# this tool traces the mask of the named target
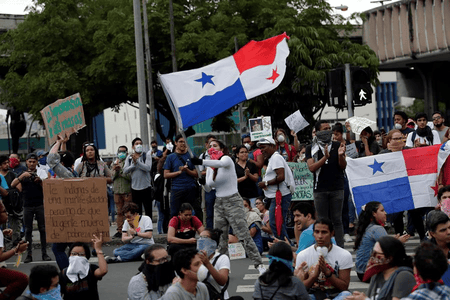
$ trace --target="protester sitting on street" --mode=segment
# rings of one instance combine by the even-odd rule
[[[22,292],[26,289],[28,282],[28,277],[24,273],[9,269],[5,268],[0,268],[0,286],[5,288],[0,295],[0,300],[7,299],[15,299],[22,294]],[[2,262],[27,250],[28,244],[24,242],[20,242],[17,246],[7,251],[4,246],[4,235],[12,237],[12,229],[5,229],[0,231],[0,262]],[[5,224],[8,220],[8,215],[6,210],[2,202],[0,200],[0,224]]]
[[[440,211],[430,211],[427,216],[427,228],[429,233],[431,237],[431,242],[437,245],[442,251],[447,258],[450,259],[450,221],[449,217],[444,212]],[[445,285],[450,286],[450,264],[447,264],[447,271],[442,275],[442,279]]]
[[[421,112],[416,114],[415,119],[418,128],[414,131],[409,133],[406,140],[406,146],[413,148],[422,147],[433,145],[437,145],[441,143],[438,132],[436,130],[432,130],[427,124],[428,118],[426,113]]]
[[[228,256],[217,252],[216,251],[220,241],[220,236],[225,233],[218,229],[206,228],[200,235],[199,244],[198,242],[197,250],[199,250],[199,256],[203,264],[197,272],[198,280],[206,284],[209,290],[222,295],[223,299],[229,299],[229,295],[226,289],[228,285],[230,268],[230,260]],[[214,296],[210,294],[211,300]],[[199,245],[203,245],[202,249]]]
[[[93,143],[85,144],[83,151],[83,156],[81,162],[75,169],[76,173],[81,177],[106,177],[108,183],[112,183],[111,172],[106,163],[101,160],[99,154],[97,147]]]
[[[353,263],[351,254],[346,250],[336,245],[332,244],[331,239],[334,234],[334,229],[331,220],[327,219],[318,219],[315,223],[313,228],[314,232],[315,244],[297,254],[296,263],[296,276],[302,280],[309,293],[312,300],[328,298],[333,299],[342,299],[351,294],[348,290],[350,279],[350,273]]]
[[[293,146],[288,144],[288,141],[286,132],[282,129],[277,129],[274,134],[274,137],[277,143],[277,150],[281,156],[285,159],[286,162],[292,162],[297,153],[296,148]]]
[[[24,208],[24,213],[23,220],[25,228],[25,237],[27,242],[32,245],[33,220],[36,218],[40,235],[42,258],[45,261],[50,261],[51,259],[47,254],[46,229],[45,231],[44,199],[42,181],[47,178],[47,172],[37,169],[37,164],[38,162],[36,154],[32,153],[27,155],[26,163],[27,165],[27,171],[22,173],[11,182],[11,187],[15,188],[20,182],[22,186],[22,196]],[[27,256],[23,263],[33,262],[31,245],[28,249]]]
[[[252,163],[248,161],[248,149],[242,145],[236,148],[237,154],[237,161],[235,164],[235,168],[237,176],[238,187],[238,191],[241,197],[249,199],[253,207],[255,207],[255,201],[259,194],[257,185],[259,175],[256,166]]]
[[[263,200],[265,198],[261,196],[257,198],[255,202],[256,208],[260,211],[262,220],[261,233],[262,238],[263,242],[263,247],[265,251],[269,249],[268,244],[269,242],[273,242],[273,234],[271,228],[270,229],[269,211],[266,207],[266,206]]]
[[[208,151],[210,155],[210,160],[203,160],[196,158],[191,159],[192,163],[196,165],[203,165],[208,167],[206,177],[205,190],[209,191],[214,186],[216,190],[216,200],[214,210],[215,226],[226,233],[230,225],[233,228],[234,232],[243,243],[246,253],[253,262],[256,269],[260,268],[260,272],[264,271],[262,260],[257,248],[248,231],[242,199],[238,192],[237,185],[237,177],[234,162],[228,154],[228,150],[223,142],[219,140],[215,140],[210,143]],[[223,254],[228,253],[228,235],[223,233],[219,245],[219,252]]]
[[[441,284],[440,279],[447,270],[447,258],[438,246],[435,245],[428,242],[424,242],[416,249],[414,257],[414,270],[416,279],[419,279],[420,284],[416,285],[417,288],[408,296],[401,299],[408,300],[450,300],[450,287]]]
[[[173,257],[175,253],[182,249],[188,248],[195,249],[197,241],[195,237],[196,233],[200,233],[205,229],[202,223],[197,217],[192,215],[193,207],[188,203],[183,203],[180,207],[178,216],[173,217],[170,221],[167,235],[168,249],[168,253]]]
[[[139,260],[146,248],[150,245],[154,244],[153,235],[153,226],[151,218],[145,215],[142,216],[138,214],[138,207],[135,203],[131,202],[123,206],[122,212],[126,220],[125,221],[122,230],[122,241],[126,244],[113,250],[114,257],[106,256],[105,258],[108,263],[124,262],[128,261]]]
[[[171,285],[175,277],[175,273],[171,258],[168,254],[165,246],[158,244],[153,244],[146,249],[144,253],[145,257],[144,261],[138,269],[140,272],[131,278],[128,287],[128,300],[156,300],[163,296],[164,294]]]
[[[80,242],[76,242],[71,245],[68,252],[69,258],[69,266],[61,271],[60,276],[61,293],[62,293],[64,300],[76,300],[80,299],[87,300],[97,300],[99,299],[97,283],[100,280],[108,273],[108,267],[102,249],[102,235],[100,232],[100,238],[94,235],[92,241],[98,257],[98,266],[89,263],[90,253],[89,245]]]
[[[124,174],[124,169],[125,161],[127,157],[128,149],[126,146],[123,145],[118,147],[117,154],[117,158],[114,162],[111,167],[113,184],[114,200],[118,214],[117,215],[117,232],[113,236],[113,238],[121,238],[122,234],[122,228],[124,221],[123,213],[121,214],[122,209],[125,204],[132,201],[131,188],[131,174]]]
[[[29,290],[26,291],[24,295],[16,299],[19,300],[28,300],[43,299],[62,300],[61,292],[61,288],[59,284],[59,280],[60,280],[58,271],[56,267],[52,265],[37,265],[32,268],[30,272],[29,279]]]
[[[255,283],[255,289],[253,293],[253,299],[298,299],[309,300],[310,297],[302,281],[293,274],[293,253],[291,250],[290,246],[285,243],[276,243],[270,248],[268,257],[269,259],[269,268],[265,273],[261,275]]]
[[[181,279],[181,280],[170,286],[164,295],[159,299],[166,300],[192,299],[203,300],[210,300],[208,290],[204,283],[199,282],[197,273],[202,264],[200,257],[200,255],[196,249],[184,249],[177,252],[173,260],[173,264],[176,272]]]
[[[354,249],[356,252],[356,259],[355,264],[358,277],[362,282],[367,264],[370,258],[371,252],[376,242],[383,236],[387,236],[387,233],[384,227],[386,220],[386,213],[383,206],[380,202],[372,201],[362,207],[362,210],[359,216],[358,226],[356,231],[357,233]],[[403,244],[409,239],[409,235],[406,234],[402,236],[397,235],[397,237]]]
[[[410,294],[415,284],[415,281],[412,268],[412,258],[406,255],[404,245],[397,239],[390,236],[383,236],[378,240],[373,249],[372,255],[369,259],[363,279],[364,282],[370,279],[370,285],[365,293],[354,291],[352,296],[347,297],[348,300],[365,300],[367,296],[371,299],[400,299]]]

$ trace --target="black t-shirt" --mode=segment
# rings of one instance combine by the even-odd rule
[[[339,165],[338,150],[340,146],[340,142],[334,142],[333,140],[331,148],[330,155],[328,162],[321,166],[320,173],[316,184],[316,175],[314,172],[314,192],[323,192],[340,190],[344,190],[344,172]],[[306,160],[313,158],[311,154],[311,145],[308,145],[305,152]],[[320,148],[318,151],[318,160],[320,160],[324,155]]]
[[[21,181],[22,189],[22,196],[24,204],[24,207],[36,207],[42,205],[43,205],[43,189],[41,184],[30,180],[29,178],[26,178]],[[35,172],[36,176],[39,176],[36,174]]]
[[[249,178],[247,178],[247,179],[239,183],[238,184],[238,191],[241,196],[242,197],[249,198],[253,198],[258,197],[258,190],[256,184],[257,183],[253,181]],[[235,163],[235,166],[237,177],[238,178],[245,176],[245,168],[243,168],[237,163]],[[247,162],[246,164],[246,168],[249,168],[251,174],[254,174],[259,172],[254,164],[250,162]]]
[[[404,128],[406,129],[400,130],[403,135],[407,135],[411,132],[415,130],[413,129],[408,127]]]
[[[64,300],[80,300],[78,299],[87,300],[99,300],[98,290],[97,283],[99,279],[94,274],[95,270],[99,268],[97,265],[90,264],[90,269],[88,275],[84,278],[73,283],[69,279],[66,274],[67,268],[62,271],[60,275],[60,279],[61,291]]]
[[[378,154],[380,151],[380,147],[375,138],[369,146],[369,151],[374,155]],[[366,156],[364,143],[361,141],[357,141],[355,142],[358,150],[358,157],[364,157]]]

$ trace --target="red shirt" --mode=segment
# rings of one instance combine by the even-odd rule
[[[176,216],[171,219],[169,223],[169,227],[172,227],[176,229],[176,232],[184,232],[186,229],[198,231],[198,229],[202,226],[203,226],[202,222],[195,216],[192,216],[191,220],[185,221],[181,221],[181,219],[177,216]]]

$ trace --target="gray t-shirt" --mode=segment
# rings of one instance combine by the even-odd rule
[[[388,294],[387,299],[392,299],[393,297],[402,298],[408,296],[411,292],[416,283],[414,277],[412,273],[408,271],[402,271],[396,276],[394,284],[392,290]],[[369,287],[367,291],[367,296],[372,300],[377,300],[379,292],[385,283],[384,277],[382,273],[380,273],[371,278]]]
[[[276,281],[270,285],[262,284],[259,279],[255,283],[255,289],[253,295],[253,299],[271,299],[275,300],[296,299],[309,300],[310,297],[302,281],[293,275],[291,278],[292,279],[291,283],[287,285],[279,288],[278,281]]]
[[[188,292],[181,286],[180,282],[176,282],[178,283],[173,284],[166,292],[163,297],[160,298],[160,300],[185,300],[189,299],[196,300],[209,300],[209,294],[206,286],[204,283],[200,282],[197,283],[197,289],[196,287],[197,292],[196,295],[194,295]]]
[[[148,291],[147,282],[142,272],[132,277],[129,283],[128,290],[128,300],[156,300],[163,296],[164,294],[171,285],[171,284],[164,285],[159,287],[158,291]]]

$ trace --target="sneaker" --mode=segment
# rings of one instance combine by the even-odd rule
[[[113,236],[113,238],[121,238],[122,237],[122,233],[120,232],[116,232]]]
[[[353,242],[353,240],[349,234],[345,234],[344,237],[344,241],[347,242]]]
[[[109,256],[105,256],[105,259],[108,264],[114,263],[118,262],[117,258]]]
[[[266,271],[266,269],[263,264],[262,264],[258,266],[257,269],[258,270],[260,275],[264,274]]]
[[[33,260],[31,255],[27,255],[26,260],[25,258],[24,263],[29,263],[33,261]]]
[[[52,260],[50,256],[46,254],[43,254],[42,256],[42,260],[45,261],[51,261]]]

